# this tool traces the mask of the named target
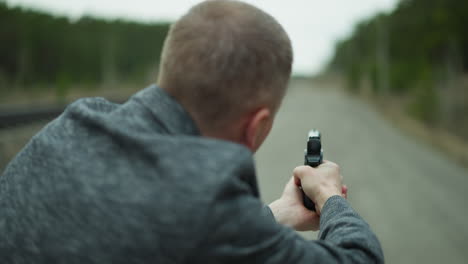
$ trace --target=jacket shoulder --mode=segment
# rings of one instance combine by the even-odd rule
[[[159,156],[161,160],[160,164],[162,169],[175,170],[173,177],[184,177],[184,175],[189,175],[194,178],[187,181],[198,181],[200,188],[211,188],[222,189],[236,181],[240,181],[246,183],[252,193],[256,196],[258,195],[254,163],[252,153],[249,149],[241,145],[222,140],[201,137],[189,136],[183,136],[179,137],[175,137],[174,144],[166,142],[170,147],[165,150],[160,146],[155,147],[160,151]]]

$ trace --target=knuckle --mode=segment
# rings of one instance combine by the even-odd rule
[[[304,175],[309,174],[310,174],[312,170],[313,172],[313,168],[309,166],[305,166],[304,165],[296,167],[293,171],[293,175],[299,178],[302,178]]]
[[[302,175],[304,169],[303,166],[299,166],[295,168],[294,167],[293,174],[294,175],[298,177],[301,175]]]
[[[329,162],[327,163],[330,168],[338,171],[339,173],[340,169],[340,166],[337,164],[333,162]]]
[[[338,164],[334,163],[333,162],[333,167],[336,171],[340,172],[341,170],[340,166]]]

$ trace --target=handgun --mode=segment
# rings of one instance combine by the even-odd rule
[[[309,131],[307,139],[307,145],[305,150],[304,159],[304,164],[313,167],[317,167],[322,163],[323,159],[323,151],[321,141],[321,135],[319,131],[313,129]],[[304,192],[301,187],[303,196],[303,200],[304,206],[310,210],[315,211],[315,205],[312,201]]]

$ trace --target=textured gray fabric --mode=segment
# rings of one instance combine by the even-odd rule
[[[321,220],[322,230],[319,241],[306,241],[292,230],[276,223],[269,209],[265,209],[259,199],[252,154],[248,149],[233,143],[201,137],[193,121],[180,105],[160,88],[151,86],[135,95],[124,104],[114,104],[100,98],[81,99],[69,106],[63,114],[40,131],[11,162],[0,179],[0,263],[266,263],[383,263],[383,257],[378,241],[367,225],[353,210],[343,198],[337,196],[329,199],[323,209]]]

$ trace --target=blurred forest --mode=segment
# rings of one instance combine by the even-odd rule
[[[379,14],[370,19],[361,22],[349,38],[337,43],[334,56],[328,67],[328,71],[344,75],[349,91],[379,99],[383,102],[392,100],[398,102],[397,107],[401,107],[405,112],[432,127],[443,128],[468,140],[468,1],[452,0],[401,0],[395,10],[388,14]]]
[[[168,27],[168,23],[152,24],[144,24],[117,20],[113,21],[84,17],[76,21],[63,17],[56,17],[42,12],[29,10],[18,7],[10,7],[0,0],[0,57],[0,94],[4,95],[17,90],[48,89],[60,96],[64,96],[70,88],[78,84],[93,87],[103,83],[115,83],[123,81],[130,82],[147,78],[149,72],[156,74],[159,56]]]

